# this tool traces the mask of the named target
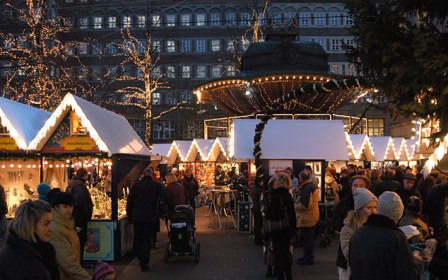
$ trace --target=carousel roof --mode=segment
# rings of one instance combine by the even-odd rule
[[[6,127],[9,132],[11,137],[15,140],[17,145],[20,149],[27,150],[28,146],[39,130],[51,115],[51,113],[43,110],[4,98],[0,97],[0,117],[2,126]]]
[[[37,135],[30,144],[30,147],[38,150],[42,149],[47,142],[68,113],[73,110],[80,117],[82,125],[86,128],[90,136],[95,142],[100,150],[107,153],[110,157],[113,154],[122,154],[151,155],[149,150],[129,123],[126,118],[87,101],[79,97],[69,93],[64,98],[61,103],[56,109],[40,130]]]
[[[295,41],[295,34],[270,34],[265,41],[251,44],[242,57],[241,71],[236,76],[217,79],[201,84],[194,89],[199,101],[205,101],[213,103],[220,109],[232,116],[249,115],[255,113],[263,113],[277,99],[283,95],[301,87],[307,83],[326,82],[334,77],[328,70],[327,54],[318,43]],[[351,91],[347,90],[327,91],[323,94],[314,92],[308,93],[303,92],[300,97],[286,107],[281,108],[277,113],[329,113],[352,98]]]

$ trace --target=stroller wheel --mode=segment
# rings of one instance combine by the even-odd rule
[[[169,254],[169,247],[167,247],[167,248],[164,255],[164,261],[167,265],[168,264]]]

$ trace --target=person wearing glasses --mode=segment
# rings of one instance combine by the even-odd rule
[[[15,217],[11,222],[7,236],[6,244],[0,251],[0,279],[5,280],[20,280],[24,279],[49,280],[59,280],[60,277],[56,260],[56,254],[53,246],[49,243],[52,232],[51,227],[52,216],[50,203],[41,200],[23,202],[15,211]]]

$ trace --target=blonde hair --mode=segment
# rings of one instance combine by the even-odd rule
[[[51,205],[47,202],[43,200],[37,200],[35,201],[27,201],[21,204],[15,211],[15,217],[10,225],[10,229],[16,233],[18,237],[27,241],[36,243],[37,239],[35,235],[35,231],[36,225],[45,213],[47,212],[51,213]]]
[[[348,212],[347,216],[344,220],[344,224],[348,225],[355,230],[356,230],[362,226],[367,220],[367,217],[363,216],[359,210],[357,211],[352,210]],[[361,207],[360,211],[362,209]]]
[[[167,184],[174,182],[178,182],[177,181],[176,175],[172,173],[168,173],[167,175],[166,173],[165,179]]]
[[[276,179],[278,183],[278,188],[283,188],[290,189],[292,186],[292,181],[289,175],[283,172],[282,173],[278,173],[276,176]]]

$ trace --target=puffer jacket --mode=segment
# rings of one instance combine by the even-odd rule
[[[68,219],[57,211],[58,210],[52,209],[52,226],[53,230],[50,242],[54,247],[56,251],[56,255],[61,277],[62,280],[66,279],[89,280],[92,278],[87,271],[81,266],[80,245],[78,235],[74,229],[75,225],[73,218]]]
[[[319,208],[318,204],[319,200],[319,193],[318,189],[314,183],[310,182],[302,186],[300,192],[299,196],[295,204],[296,219],[296,223],[298,227],[314,227],[317,223],[319,219]]]

